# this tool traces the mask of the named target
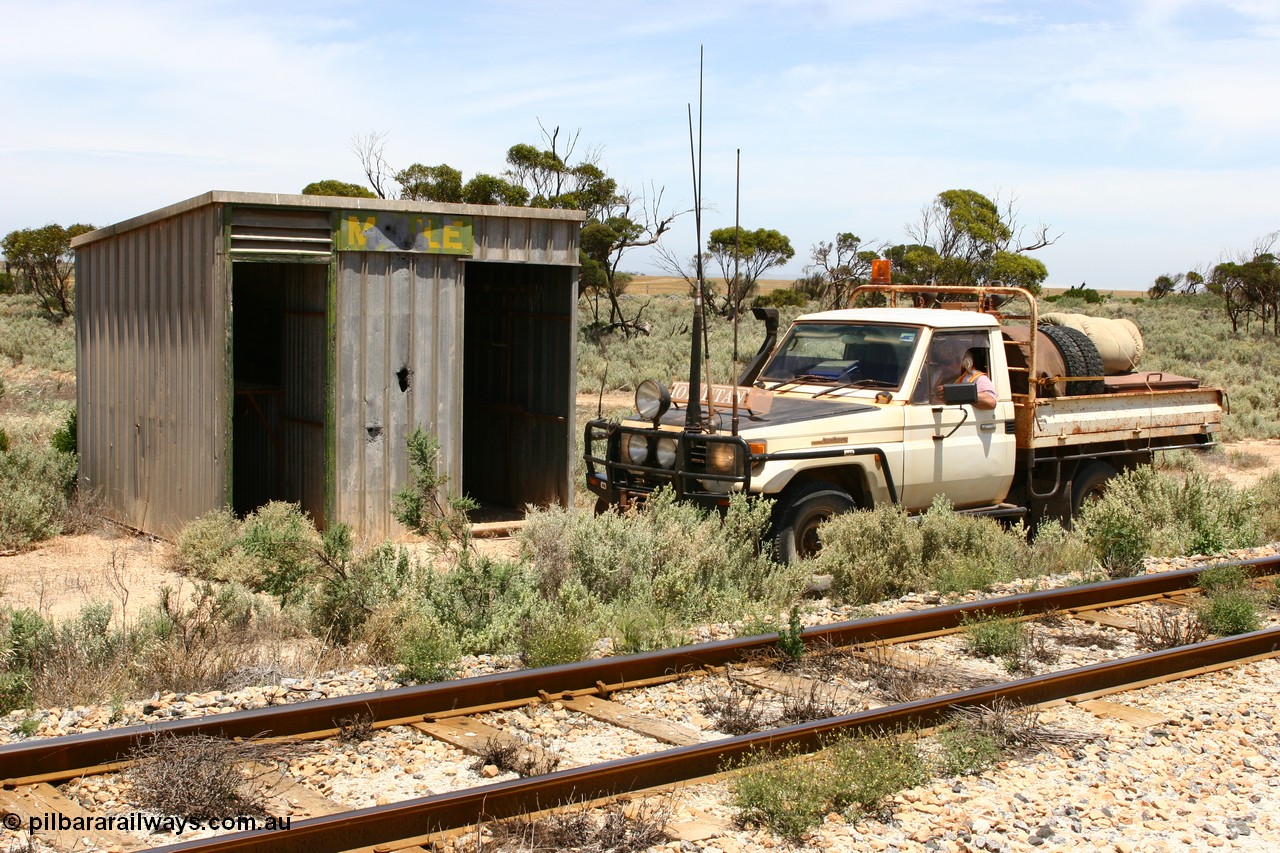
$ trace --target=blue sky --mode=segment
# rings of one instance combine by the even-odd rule
[[[383,133],[391,165],[448,163],[467,174],[498,171],[511,143],[540,141],[539,124],[580,132],[580,151],[597,145],[608,173],[636,191],[665,187],[663,211],[692,207],[687,109],[697,103],[699,47],[705,45],[704,231],[733,224],[735,149],[742,149],[742,225],[778,229],[790,237],[798,256],[772,278],[799,275],[813,244],[850,230],[870,241],[898,242],[937,192],[962,187],[1013,201],[1025,226],[1047,225],[1062,238],[1039,253],[1053,285],[1142,290],[1156,276],[1214,262],[1280,227],[1280,3],[1270,0],[1215,2],[985,2],[981,0],[867,0],[863,2],[578,2],[209,2],[164,3],[1,0],[0,92],[5,117],[0,135],[0,233],[51,222],[109,224],[212,189],[291,193],[318,178],[363,181],[350,141],[356,134]],[[693,219],[685,215],[665,242],[680,257],[694,253]],[[650,257],[636,253],[623,268],[656,273]]]

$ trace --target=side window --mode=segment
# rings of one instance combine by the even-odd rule
[[[914,404],[942,403],[939,386],[956,382],[961,376],[961,362],[965,351],[974,350],[974,366],[978,370],[988,374],[989,364],[989,336],[987,332],[973,331],[947,331],[934,333],[916,386],[911,399]]]

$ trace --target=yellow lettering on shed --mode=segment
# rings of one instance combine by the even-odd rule
[[[377,222],[377,216],[360,217],[356,215],[348,215],[344,223],[344,244],[353,247],[365,247],[368,243],[366,231],[373,228]]]
[[[426,242],[429,249],[435,250],[440,249],[440,244],[438,241],[438,235],[435,229],[435,221],[429,217],[424,220],[425,225],[422,229],[421,233]]]
[[[447,250],[463,250],[464,246],[461,240],[461,228],[466,224],[458,220],[454,220],[443,228],[443,247]]]

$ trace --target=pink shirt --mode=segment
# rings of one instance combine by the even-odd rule
[[[984,394],[990,394],[993,399],[997,398],[993,382],[985,373],[978,372],[973,384],[976,384],[978,393],[980,396]]]

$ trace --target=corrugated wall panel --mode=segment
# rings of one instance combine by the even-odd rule
[[[461,352],[462,306],[459,277],[462,267],[454,257],[391,253],[343,253],[340,257],[337,287],[338,371],[336,382],[336,516],[367,537],[395,536],[404,532],[391,515],[392,495],[408,482],[406,447],[408,434],[419,425],[437,435],[444,449],[444,471],[456,484],[461,479]],[[397,374],[406,368],[408,389],[401,391]]]
[[[579,238],[581,223],[577,221],[496,216],[487,216],[474,219],[475,252],[471,259],[481,261],[495,261],[565,266],[577,266]]]
[[[190,519],[224,504],[226,428],[225,362],[226,328],[221,209],[211,205],[78,247],[77,388],[81,450],[81,481],[101,490],[107,513],[127,525],[169,536]]]

